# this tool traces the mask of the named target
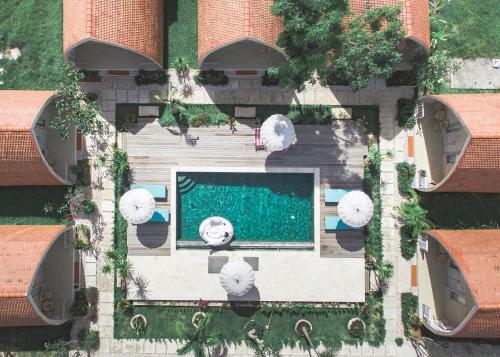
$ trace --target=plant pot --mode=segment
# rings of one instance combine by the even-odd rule
[[[347,327],[349,331],[350,334],[354,337],[360,337],[364,334],[366,326],[365,325],[364,321],[359,318],[352,318],[348,323]]]
[[[204,318],[205,318],[206,314],[202,312],[196,312],[192,317],[192,322],[193,326],[197,328],[200,321]]]
[[[133,316],[130,321],[130,327],[134,330],[136,330],[136,328],[134,324],[137,321],[135,320],[142,319],[144,322],[144,327],[148,326],[147,325],[147,320],[145,316],[141,314],[137,314]]]

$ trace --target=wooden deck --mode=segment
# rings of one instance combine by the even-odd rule
[[[351,232],[327,233],[324,229],[324,216],[337,214],[336,206],[325,206],[324,201],[323,189],[328,187],[343,188],[362,188],[363,162],[367,148],[366,144],[355,128],[352,121],[338,121],[332,126],[301,125],[296,127],[297,143],[286,152],[273,153],[265,151],[255,151],[253,141],[253,129],[255,125],[253,120],[238,121],[236,133],[231,133],[228,127],[192,128],[180,130],[179,128],[162,128],[156,120],[141,119],[139,123],[130,126],[123,144],[128,152],[131,169],[131,179],[135,182],[166,184],[170,188],[170,168],[178,166],[194,167],[297,167],[320,168],[321,198],[321,257],[360,257],[364,255],[363,244],[364,238],[360,232]],[[145,225],[139,229],[134,227],[128,232],[129,255],[170,255],[168,236],[165,240],[165,227]],[[172,203],[168,198],[166,204],[169,208]]]

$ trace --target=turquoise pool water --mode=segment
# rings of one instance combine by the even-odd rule
[[[202,221],[211,216],[221,216],[227,218],[234,226],[234,241],[300,242],[313,242],[313,207],[314,177],[312,173],[208,173],[202,172],[177,172],[177,240],[184,241],[201,241],[198,231],[199,226]]]

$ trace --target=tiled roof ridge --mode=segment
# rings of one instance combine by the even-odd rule
[[[251,35],[250,20],[250,0],[244,0],[244,35],[248,37],[252,36]]]
[[[12,298],[25,297],[27,296],[27,292],[0,292],[0,298]]]
[[[5,132],[19,132],[30,131],[33,129],[29,128],[17,128],[6,126],[4,127],[0,126],[0,131]]]
[[[93,0],[87,0],[86,5],[86,36],[94,38],[95,34],[93,30],[93,17],[92,19],[93,11]]]

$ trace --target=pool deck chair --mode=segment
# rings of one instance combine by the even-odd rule
[[[346,194],[352,190],[349,189],[325,189],[325,203],[338,203],[342,197]]]
[[[137,189],[141,188],[145,189],[150,192],[153,196],[154,198],[165,199],[166,197],[166,187],[165,185],[153,184],[135,184],[130,187],[133,189]]]
[[[152,217],[148,222],[153,223],[168,223],[169,221],[169,210],[165,208],[156,208]]]
[[[265,150],[265,145],[264,145],[260,135],[261,128],[254,128],[254,140],[255,150]]]
[[[338,216],[325,216],[325,230],[356,230],[359,228],[352,227],[343,222]]]

